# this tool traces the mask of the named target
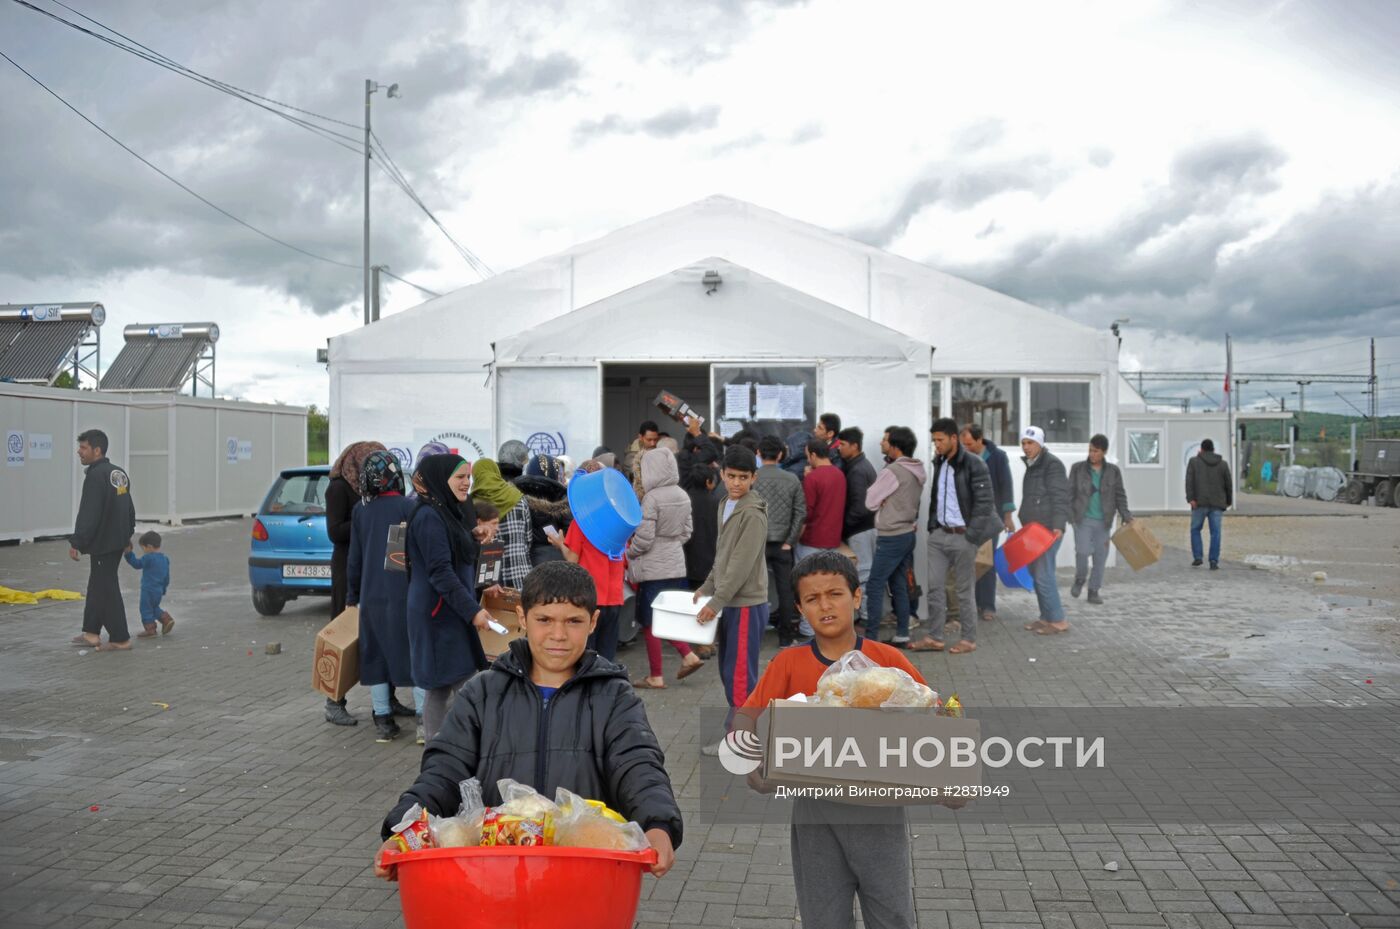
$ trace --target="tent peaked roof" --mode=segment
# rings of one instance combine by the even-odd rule
[[[671,355],[675,361],[702,361],[740,357],[748,359],[881,359],[927,363],[929,347],[895,330],[880,325],[721,258],[712,257],[671,272],[504,339],[496,347],[498,364],[594,362],[595,358],[610,361],[654,361]],[[710,271],[720,275],[717,287],[704,283]],[[663,342],[658,333],[672,333]]]

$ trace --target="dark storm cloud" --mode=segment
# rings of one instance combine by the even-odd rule
[[[173,58],[212,76],[344,121],[325,128],[344,137],[329,142],[243,102],[208,89],[15,6],[0,7],[0,34],[15,38],[6,51],[110,132],[209,199],[280,239],[356,267],[343,268],[313,260],[268,241],[212,211],[135,161],[13,69],[0,61],[0,135],[11,140],[0,186],[6,221],[0,228],[0,270],[31,279],[51,276],[92,277],[161,267],[281,291],[323,314],[359,300],[361,291],[362,137],[364,78],[401,84],[402,97],[373,96],[375,131],[423,199],[440,211],[467,195],[441,179],[434,168],[463,144],[441,132],[442,122],[469,110],[482,129],[465,145],[487,146],[492,127],[509,115],[491,103],[565,88],[578,76],[578,61],[560,53],[500,55],[463,42],[459,4],[447,2],[394,6],[370,2],[234,3],[214,1],[157,8],[133,2],[107,4],[92,14]],[[431,246],[423,215],[377,168],[373,173],[373,258],[410,278]],[[463,266],[463,284],[476,278]]]
[[[642,134],[655,138],[668,139],[691,133],[709,130],[717,126],[721,107],[712,104],[693,108],[683,105],[670,108],[646,117],[632,118],[613,113],[596,120],[583,121],[576,126],[574,133],[577,141],[584,142],[603,136],[615,134]]]
[[[1222,250],[1259,233],[1260,221],[1250,208],[1259,196],[1274,190],[1286,156],[1264,139],[1250,136],[1203,143],[1183,151],[1173,160],[1168,182],[1145,193],[1143,200],[1113,223],[1087,234],[1041,234],[1021,241],[1006,256],[975,264],[956,265],[931,256],[929,263],[1034,303],[1057,309],[1096,327],[1117,316],[1131,316],[1135,325],[1188,335],[1231,331],[1238,336],[1268,339],[1367,332],[1400,325],[1400,234],[1400,178],[1345,196],[1329,196],[1259,241],[1241,245],[1222,259]]]
[[[903,234],[914,217],[929,206],[942,205],[955,209],[966,209],[1004,192],[1029,191],[1044,196],[1068,176],[1067,170],[1053,163],[1048,156],[1036,155],[1011,161],[978,165],[933,164],[905,190],[892,212],[878,223],[853,230],[850,234],[857,239],[882,248],[887,247]]]

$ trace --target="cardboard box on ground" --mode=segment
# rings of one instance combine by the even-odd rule
[[[491,615],[495,621],[506,627],[507,633],[503,635],[488,628],[479,630],[480,639],[487,658],[494,658],[507,650],[511,641],[524,637],[525,633],[516,609],[521,603],[519,591],[509,588],[504,588],[501,594],[487,594],[483,599],[482,605]]]
[[[878,746],[883,738],[889,746],[901,745],[910,753],[921,739],[933,739],[946,744],[951,737],[966,737],[980,745],[980,724],[976,719],[940,717],[931,709],[895,708],[873,709],[828,707],[793,700],[773,700],[763,718],[767,729],[761,776],[772,784],[790,787],[906,787],[920,789],[979,785],[983,782],[980,758],[974,766],[954,769],[945,757],[942,765],[928,768],[914,764],[881,763]],[[779,739],[796,739],[799,746],[818,745],[825,737],[834,740],[833,757],[838,756],[847,739],[855,739],[862,749],[865,766],[846,771],[837,771],[822,759],[810,764],[805,753],[783,759],[779,766]],[[847,796],[842,802],[864,805],[888,805],[929,804],[937,802],[933,797],[921,799]]]
[[[333,700],[340,700],[359,679],[358,632],[358,607],[350,606],[319,631],[316,640],[313,661],[313,690],[324,694]]]
[[[1140,570],[1160,560],[1163,550],[1162,545],[1140,519],[1124,524],[1112,537],[1112,541],[1120,553],[1135,571]]]

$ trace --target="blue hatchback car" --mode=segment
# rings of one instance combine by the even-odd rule
[[[249,570],[254,608],[262,615],[275,615],[281,612],[286,602],[304,595],[330,596],[332,583],[331,574],[332,544],[327,534],[325,494],[330,480],[328,466],[312,466],[283,470],[270,490],[253,522]]]

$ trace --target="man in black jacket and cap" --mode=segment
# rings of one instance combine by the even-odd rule
[[[72,640],[75,645],[93,647],[103,651],[130,650],[131,643],[119,581],[118,570],[135,528],[135,515],[127,473],[107,459],[109,440],[104,431],[93,429],[79,434],[77,451],[80,462],[87,467],[75,529],[70,538],[69,557],[76,562],[82,554],[90,555],[90,572],[85,604],[82,634]],[[102,643],[100,631],[106,627],[109,641]]]
[[[1203,551],[1202,528],[1208,522],[1210,529],[1209,561],[1211,571],[1219,568],[1223,512],[1233,504],[1233,484],[1229,467],[1215,450],[1213,440],[1206,438],[1201,441],[1199,453],[1188,462],[1185,484],[1186,497],[1191,509],[1190,538],[1193,556],[1192,567],[1201,567]]]

